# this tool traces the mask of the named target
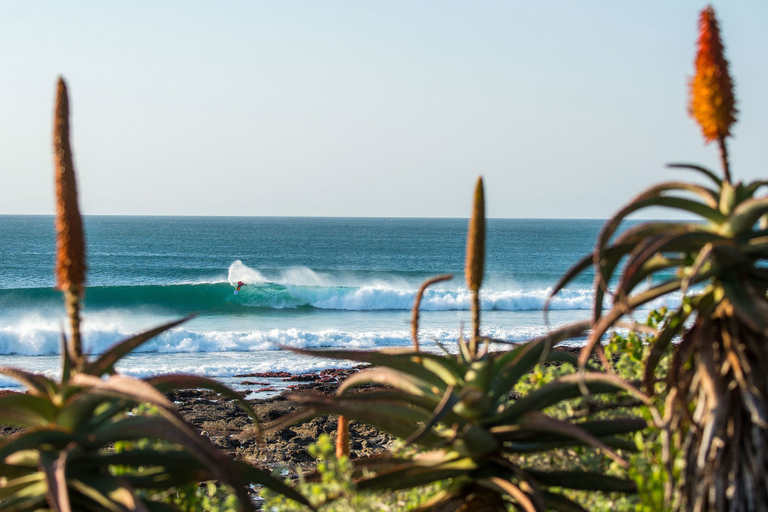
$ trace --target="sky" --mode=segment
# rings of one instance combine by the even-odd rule
[[[484,175],[488,216],[510,218],[606,218],[645,187],[659,181],[695,176],[664,168],[668,162],[697,162],[719,171],[717,147],[704,145],[698,126],[687,114],[688,81],[693,72],[698,13],[707,4],[696,1],[497,0],[277,1],[105,1],[0,0],[0,61],[4,75],[0,83],[0,214],[53,214],[52,119],[56,80],[63,75],[69,88],[73,148],[82,212],[87,215],[162,215],[468,217],[475,177]],[[729,146],[734,179],[765,178],[768,158],[768,3],[761,0],[714,1],[735,83],[739,121]]]

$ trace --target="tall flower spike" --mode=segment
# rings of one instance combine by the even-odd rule
[[[70,357],[77,361],[82,355],[79,326],[79,301],[83,291],[86,270],[85,257],[85,246],[81,215],[78,208],[76,181],[72,155],[69,138],[69,111],[67,89],[64,79],[60,78],[58,82],[53,137],[56,207],[56,219],[57,251],[56,266],[57,286],[65,293],[65,303],[70,321],[72,333],[71,343],[69,347]]]
[[[479,338],[480,318],[479,292],[482,282],[484,269],[485,249],[485,216],[484,193],[482,175],[476,182],[472,215],[469,223],[467,241],[465,268],[465,275],[467,286],[472,294],[472,311],[473,335],[470,341],[470,353],[474,356],[477,352],[477,343]]]
[[[695,76],[690,80],[691,98],[689,112],[697,121],[701,127],[706,143],[719,140],[726,182],[730,180],[725,138],[731,135],[730,128],[736,121],[735,97],[722,42],[718,25],[713,7],[707,6],[701,13],[699,23],[699,35],[695,67]]]

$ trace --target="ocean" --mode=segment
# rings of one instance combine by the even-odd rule
[[[195,318],[145,344],[119,364],[118,371],[141,378],[167,372],[186,372],[213,377],[240,389],[241,374],[272,371],[310,372],[354,363],[294,355],[283,347],[335,347],[367,349],[410,345],[410,312],[417,288],[427,277],[453,272],[455,279],[432,286],[423,298],[420,339],[425,349],[436,349],[436,342],[453,347],[463,325],[468,330],[470,295],[464,284],[463,270],[467,219],[214,217],[86,216],[85,225],[89,272],[82,326],[85,351],[95,354],[133,333],[194,312]],[[548,327],[541,309],[554,283],[575,261],[592,250],[603,220],[488,219],[486,270],[481,296],[483,334],[515,343],[545,333],[551,327],[590,317],[592,274],[582,275],[552,301]],[[0,363],[57,375],[60,333],[66,321],[61,294],[54,289],[55,236],[52,216],[0,216]],[[15,382],[0,377],[0,387],[13,387]],[[238,280],[247,284],[237,295],[233,293]]]

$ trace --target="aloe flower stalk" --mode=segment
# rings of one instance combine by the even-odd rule
[[[482,176],[476,182],[472,215],[469,222],[467,241],[465,268],[465,275],[467,287],[472,292],[472,313],[473,333],[470,342],[470,353],[474,355],[477,351],[477,344],[480,337],[479,331],[480,325],[480,313],[479,292],[482,282],[484,269],[485,251],[485,215],[484,192]]]
[[[731,182],[725,138],[731,135],[730,128],[736,121],[735,99],[732,80],[730,76],[718,25],[713,7],[707,6],[701,13],[699,21],[699,35],[695,65],[695,74],[690,83],[691,97],[689,111],[701,127],[706,143],[717,140],[719,143],[725,180]]]
[[[349,423],[347,417],[343,415],[338,416],[336,447],[336,458],[349,457],[350,451],[349,428]]]
[[[66,83],[61,77],[58,82],[53,137],[56,207],[56,221],[57,247],[56,267],[57,285],[64,293],[65,304],[71,327],[71,342],[68,347],[71,358],[76,361],[80,359],[82,352],[80,333],[80,301],[83,291],[86,269],[84,236],[81,216],[78,207],[76,180],[69,138],[69,109]]]

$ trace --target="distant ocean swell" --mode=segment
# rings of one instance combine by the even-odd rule
[[[384,284],[358,286],[288,285],[266,282],[245,286],[237,296],[233,295],[233,287],[227,283],[89,287],[85,297],[86,310],[137,308],[148,308],[174,313],[199,312],[209,314],[244,313],[253,308],[269,309],[312,308],[327,310],[366,311],[389,310],[411,310],[416,291],[391,287]],[[541,310],[551,289],[486,291],[481,292],[482,308],[486,310],[520,311]],[[60,293],[48,288],[29,288],[25,289],[0,290],[0,308],[37,309],[61,305]],[[468,310],[470,305],[470,293],[465,289],[428,289],[422,301],[422,309],[430,311]],[[591,308],[592,294],[590,290],[564,290],[552,300],[550,308],[565,310],[582,310]]]
[[[409,329],[353,332],[331,329],[314,332],[292,328],[250,331],[219,331],[199,332],[182,328],[177,328],[164,333],[141,346],[136,352],[142,353],[196,353],[219,352],[254,352],[279,349],[284,346],[291,347],[313,347],[365,349],[387,346],[408,346],[411,342]],[[59,354],[60,326],[55,322],[46,323],[39,319],[20,323],[15,326],[0,328],[0,354],[5,355],[15,354],[29,356]],[[86,325],[83,334],[85,349],[90,353],[101,353],[114,343],[133,334],[113,325]],[[483,334],[501,340],[513,342],[523,341],[544,333],[544,328],[525,328],[511,329],[493,328],[483,330]],[[420,338],[424,343],[437,342],[450,345],[456,341],[459,335],[458,329],[421,329]]]

